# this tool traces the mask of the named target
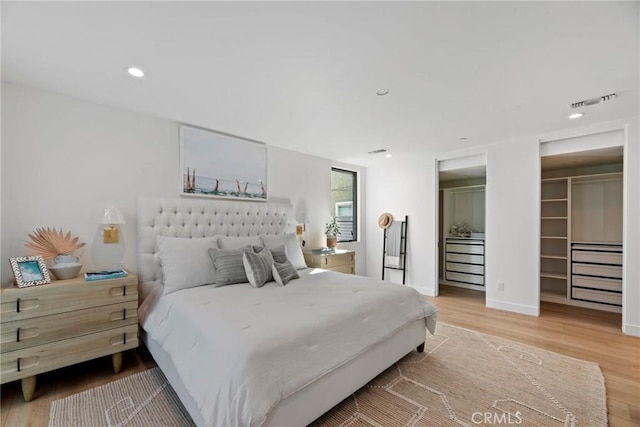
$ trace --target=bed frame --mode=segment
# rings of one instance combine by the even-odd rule
[[[253,236],[261,234],[281,234],[294,231],[295,225],[291,213],[292,209],[288,200],[273,202],[236,202],[217,200],[140,198],[138,202],[137,235],[138,274],[140,281],[140,295],[143,300],[152,286],[162,286],[162,271],[156,244],[156,235],[190,238],[218,235],[237,236]],[[297,392],[280,401],[270,412],[263,426],[303,426],[307,425],[357,390],[415,348],[422,351],[426,332],[424,319],[418,319],[386,340],[377,344],[369,351],[314,381]],[[142,339],[196,424],[202,426],[203,421],[194,401],[178,376],[170,356],[143,332]]]

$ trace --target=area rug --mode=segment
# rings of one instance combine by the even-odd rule
[[[476,425],[565,426],[607,426],[607,418],[604,379],[597,364],[571,358],[504,339],[440,323],[436,335],[427,337],[424,353],[412,352],[313,423],[313,427],[354,426],[472,426]],[[193,422],[158,367],[51,403],[49,427],[120,426],[192,426]]]

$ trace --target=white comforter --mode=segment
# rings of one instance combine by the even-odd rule
[[[243,284],[221,287],[204,286],[183,290],[159,297],[152,304],[145,300],[141,308],[141,323],[146,332],[170,354],[179,375],[198,407],[206,426],[259,426],[264,422],[269,411],[280,401],[316,379],[352,359],[416,319],[428,317],[427,325],[433,334],[437,312],[413,288],[351,275],[315,270],[281,288],[274,281],[259,289]]]

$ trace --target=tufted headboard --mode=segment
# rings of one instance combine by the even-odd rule
[[[156,235],[189,238],[207,237],[216,235],[233,236],[253,236],[265,234],[275,235],[293,231],[294,223],[291,204],[287,201],[273,202],[239,202],[183,198],[168,199],[160,198],[139,198],[137,205],[137,243],[138,273],[140,282],[149,282],[161,279],[162,271],[156,241]]]

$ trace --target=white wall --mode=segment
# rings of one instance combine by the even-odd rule
[[[540,160],[537,140],[532,138],[524,140],[515,140],[493,145],[488,148],[486,198],[486,254],[485,258],[486,272],[485,280],[487,306],[535,315],[539,314],[539,248]],[[498,291],[497,282],[505,282],[504,291]]]
[[[34,228],[46,226],[60,227],[79,237],[87,245],[78,251],[85,269],[116,268],[123,259],[128,270],[136,271],[135,203],[138,196],[177,197],[179,185],[179,124],[27,87],[2,83],[1,228],[2,232],[0,274],[3,286],[13,279],[7,258],[26,254],[25,242]],[[268,152],[268,185],[269,197],[290,199],[295,209],[305,204],[313,222],[307,226],[306,239],[311,247],[324,245],[324,224],[331,214],[330,199],[330,168],[335,164],[328,160],[270,146]],[[113,245],[103,245],[100,222],[104,209],[112,204],[123,211],[127,224],[122,227],[121,243]],[[357,273],[366,272],[365,245],[359,242],[347,245],[357,250]],[[359,171],[363,186],[365,181],[365,169],[342,164],[340,166]],[[362,208],[361,221],[365,223],[366,211]]]
[[[427,295],[434,295],[434,277],[438,277],[435,262],[437,236],[436,211],[434,210],[436,174],[435,160],[414,155],[406,158],[395,156],[379,166],[369,167],[367,171],[367,216],[369,220],[367,227],[367,275],[373,277],[381,277],[383,242],[383,231],[378,227],[377,220],[380,214],[390,212],[396,220],[401,220],[408,214],[407,265],[407,283]],[[394,282],[401,283],[402,271],[386,270],[385,277]]]
[[[367,171],[367,214],[369,218],[367,248],[367,272],[369,276],[379,276],[381,267],[382,233],[374,220],[383,212],[388,211],[395,215],[409,214],[410,220],[408,242],[408,283],[427,295],[435,295],[437,278],[436,255],[438,240],[436,224],[436,164],[438,159],[476,155],[486,151],[487,158],[486,203],[486,306],[534,315],[539,314],[539,259],[540,139],[551,139],[550,135],[519,138],[455,153],[426,152],[408,158],[394,157],[387,162],[369,167]],[[626,206],[624,224],[625,236],[623,332],[640,336],[640,220],[640,139],[637,117],[619,122],[604,124],[581,129],[570,129],[556,134],[556,138],[603,131],[609,128],[627,128],[624,158],[625,180],[624,197]],[[498,281],[506,283],[504,291],[497,291]]]
[[[624,268],[623,274],[624,280],[623,293],[624,297],[623,316],[623,332],[640,336],[640,125],[636,117],[626,128],[627,139],[625,144],[624,159],[624,192],[623,196],[624,210],[623,226],[624,234],[623,238],[624,252],[623,264]]]

